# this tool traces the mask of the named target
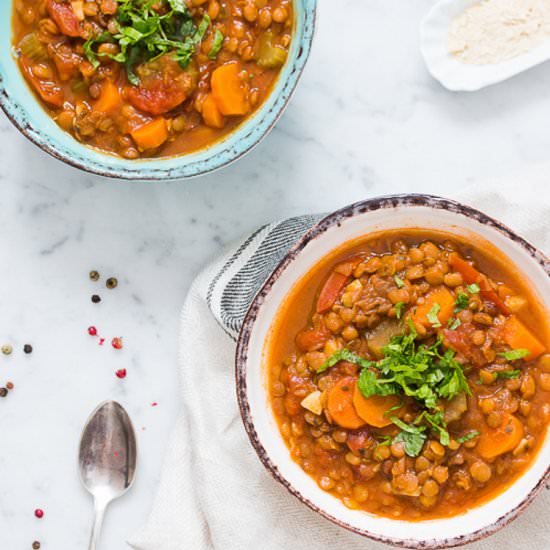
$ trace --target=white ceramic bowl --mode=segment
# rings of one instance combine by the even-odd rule
[[[341,501],[323,490],[292,459],[280,433],[270,405],[267,390],[267,369],[262,367],[264,343],[281,304],[298,280],[331,251],[349,241],[375,231],[404,228],[422,228],[438,230],[469,238],[474,234],[495,246],[519,268],[546,309],[550,312],[550,261],[540,252],[501,223],[472,208],[442,198],[419,195],[405,195],[378,198],[354,204],[327,216],[316,225],[293,247],[267,281],[253,302],[245,318],[237,346],[236,363],[237,392],[242,417],[251,442],[263,463],[270,473],[301,501],[331,521],[351,531],[379,541],[407,548],[439,548],[460,545],[488,536],[511,521],[527,507],[550,474],[550,443],[547,437],[539,453],[528,470],[508,489],[489,502],[455,517],[413,522],[386,518],[346,508]]]

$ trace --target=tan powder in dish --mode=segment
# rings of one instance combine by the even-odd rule
[[[550,38],[550,0],[484,0],[471,6],[452,22],[448,37],[448,50],[464,63],[481,65],[497,63],[517,56],[532,50]]]

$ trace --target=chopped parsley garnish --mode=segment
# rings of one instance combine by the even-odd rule
[[[480,286],[475,283],[473,283],[467,286],[468,293],[469,291],[470,293],[471,294],[476,294],[480,292]]]
[[[403,311],[404,311],[406,305],[405,303],[400,301],[401,302],[398,302],[394,305],[397,319],[401,319]]]
[[[456,299],[455,303],[455,307],[454,311],[455,313],[459,311],[463,310],[467,308],[469,303],[469,298],[467,294],[460,292],[459,292]]]
[[[463,436],[460,437],[456,439],[457,443],[461,444],[470,440],[471,440],[480,435],[480,434],[481,433],[476,430],[472,430],[474,431],[469,432]]]
[[[460,319],[456,318],[457,319],[450,319],[448,325],[450,330],[456,330],[462,323]]]
[[[394,275],[394,280],[398,288],[402,288],[403,287],[405,283],[404,282],[398,275]]]
[[[497,354],[502,357],[509,361],[513,361],[521,359],[527,357],[530,353],[530,351],[526,349],[516,349],[508,351],[499,353]]]
[[[83,44],[84,52],[88,60],[96,69],[99,65],[98,57],[106,57],[125,65],[129,82],[134,85],[139,85],[139,79],[133,70],[138,64],[153,60],[172,51],[174,59],[185,69],[189,65],[198,45],[204,38],[211,22],[210,18],[206,13],[197,27],[194,22],[190,12],[184,0],[166,0],[162,3],[168,9],[165,13],[154,8],[160,3],[149,0],[119,0],[118,10],[114,20],[116,31],[112,33],[107,31],[92,37]],[[208,55],[213,60],[223,46],[223,34],[216,29],[212,47]],[[96,52],[95,46],[102,43],[118,44],[120,50],[117,54]]]
[[[512,370],[496,371],[495,373],[497,377],[497,378],[508,379],[517,379],[521,375],[521,371],[518,369],[514,369]]]
[[[412,425],[405,423],[395,416],[390,418],[402,430],[394,440],[403,442],[408,456],[417,456],[427,437],[425,432],[429,429],[438,434],[440,442],[448,446],[450,439],[440,404],[440,400],[449,400],[461,393],[472,394],[461,365],[455,360],[453,350],[443,351],[440,338],[431,346],[416,343],[417,333],[409,323],[409,333],[394,337],[383,349],[384,358],[378,361],[370,361],[346,349],[339,350],[329,357],[317,372],[323,372],[343,359],[362,367],[357,384],[358,389],[366,399],[374,395],[403,395],[413,398],[423,409]],[[389,410],[397,410],[401,404]]]
[[[430,310],[426,315],[427,320],[429,321],[432,326],[432,327],[437,328],[442,326],[440,321],[438,317],[438,313],[440,312],[441,307],[439,303],[434,303]]]

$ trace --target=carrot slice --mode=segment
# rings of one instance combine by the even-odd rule
[[[456,253],[454,253],[449,255],[449,265],[456,271],[460,273],[467,284],[477,283],[480,288],[480,293],[483,298],[495,304],[499,311],[506,315],[510,315],[510,310],[493,289],[490,284],[486,276],[482,274],[467,262],[459,257]]]
[[[240,63],[228,63],[217,68],[212,74],[211,81],[212,95],[220,111],[224,115],[244,115],[248,113],[250,109],[248,98],[247,88],[239,76],[241,69]]]
[[[424,303],[412,309],[411,317],[412,321],[420,323],[425,326],[428,327],[432,326],[432,322],[428,319],[428,315],[437,303],[439,306],[439,310],[437,313],[437,317],[442,326],[445,326],[453,313],[455,302],[454,296],[447,288],[442,286],[430,292],[425,298]]]
[[[353,395],[353,404],[358,415],[369,425],[380,428],[387,426],[391,424],[390,415],[385,415],[390,409],[400,404],[400,399],[395,395],[381,396],[376,394],[366,399],[361,393],[356,384]],[[398,415],[401,408],[392,411],[393,415]]]
[[[168,139],[168,132],[166,122],[163,117],[159,117],[139,127],[131,132],[132,137],[141,151],[156,148],[163,144]]]
[[[313,328],[304,330],[299,333],[296,338],[296,343],[299,349],[306,352],[317,350],[322,348],[331,335],[331,334],[326,327],[323,325],[317,328]]]
[[[120,92],[116,84],[109,80],[104,80],[101,87],[100,96],[94,104],[94,110],[105,113],[113,113],[120,109],[122,101]]]
[[[354,407],[353,402],[354,391],[356,383],[356,379],[351,377],[346,377],[342,379],[329,391],[327,401],[327,408],[332,420],[342,427],[350,429],[356,429],[365,425],[365,421],[358,415]]]
[[[476,448],[476,450],[484,459],[491,459],[504,453],[512,451],[520,442],[524,434],[524,429],[522,423],[513,415],[509,413],[503,413],[503,418],[501,426],[497,428],[491,428],[487,427],[482,429]]]
[[[223,128],[225,125],[225,121],[224,117],[218,108],[217,104],[213,98],[211,93],[209,94],[204,101],[202,105],[202,116],[205,123],[207,125],[214,128]]]
[[[503,326],[503,337],[506,343],[513,349],[526,349],[531,353],[527,357],[527,359],[533,359],[539,356],[545,351],[545,347],[515,315],[512,315],[505,323]]]

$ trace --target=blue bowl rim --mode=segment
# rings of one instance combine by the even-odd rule
[[[268,135],[284,112],[295,91],[310,53],[316,25],[317,12],[316,5],[318,0],[295,0],[295,9],[303,12],[303,29],[300,41],[296,46],[295,57],[289,60],[291,66],[286,68],[286,74],[281,87],[281,74],[275,84],[271,94],[278,94],[271,106],[266,110],[268,99],[249,119],[245,120],[230,133],[210,146],[187,154],[173,156],[131,161],[121,160],[115,156],[104,153],[80,143],[74,137],[75,150],[81,150],[83,154],[77,156],[58,142],[55,137],[37,128],[31,121],[27,111],[8,91],[5,77],[0,67],[0,106],[13,125],[28,139],[45,152],[71,166],[96,175],[123,180],[146,181],[163,181],[194,178],[221,169],[246,155]],[[147,166],[148,163],[161,163],[165,161],[183,161],[172,167],[158,167]],[[187,163],[184,159],[196,155],[204,155],[211,148],[214,153]],[[99,160],[89,158],[96,153]],[[64,130],[56,128],[60,133]]]

